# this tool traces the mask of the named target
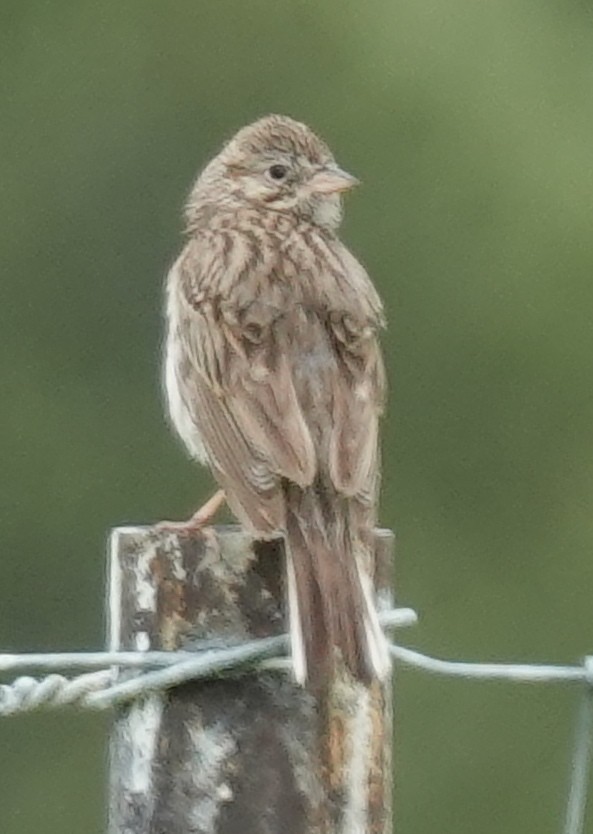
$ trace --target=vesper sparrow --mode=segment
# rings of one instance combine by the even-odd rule
[[[385,676],[390,666],[386,644],[376,616],[368,573],[378,490],[378,423],[384,396],[384,371],[376,333],[383,321],[381,302],[364,268],[336,237],[342,213],[340,195],[358,182],[338,167],[329,149],[306,125],[274,114],[240,130],[202,172],[192,190],[186,207],[187,243],[168,276],[168,329],[165,370],[166,391],[171,420],[192,456],[209,465],[237,519],[258,539],[285,535],[288,597],[295,679],[316,688],[331,679],[339,656],[356,678],[364,681]],[[204,520],[198,513],[193,526]]]

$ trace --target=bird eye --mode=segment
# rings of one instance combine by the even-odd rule
[[[268,172],[270,177],[275,180],[279,181],[285,178],[288,172],[288,167],[284,165],[280,164],[274,164],[269,168]]]

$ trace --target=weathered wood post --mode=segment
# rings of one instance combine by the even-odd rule
[[[118,711],[112,736],[109,834],[389,834],[391,830],[391,684],[364,687],[349,680],[338,681],[323,703],[298,687],[286,672],[261,670],[187,684],[134,701]],[[216,535],[190,538],[149,528],[121,528],[112,537],[110,597],[110,641],[112,649],[166,650],[191,649],[193,643],[207,639],[231,643],[285,632],[282,543],[255,543],[237,527],[217,528]],[[376,583],[384,602],[389,595],[393,538],[389,531],[376,532]]]

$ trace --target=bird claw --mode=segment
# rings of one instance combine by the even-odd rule
[[[207,552],[219,553],[219,545],[215,527],[190,519],[184,522],[166,521],[158,522],[153,528],[158,532],[163,532],[173,534],[180,538],[187,540],[201,541]]]
[[[193,519],[191,519],[184,521],[172,521],[164,520],[154,525],[156,530],[160,531],[180,534],[189,536],[194,534],[203,532],[206,528],[204,524]]]
[[[214,530],[209,524],[213,519],[216,513],[225,502],[225,494],[223,490],[219,490],[188,519],[184,521],[161,521],[155,525],[156,529],[160,531],[170,532],[190,536],[198,533],[211,539],[214,534]]]

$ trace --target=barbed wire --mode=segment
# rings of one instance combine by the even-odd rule
[[[191,651],[138,651],[0,654],[0,675],[31,668],[49,672],[100,669],[95,673],[85,673],[73,678],[60,674],[52,674],[40,679],[24,675],[9,684],[0,685],[0,717],[39,709],[43,707],[52,708],[76,704],[82,707],[104,709],[152,692],[173,687],[183,683],[238,671],[256,663],[268,670],[290,667],[290,660],[285,657],[289,645],[287,634],[229,645],[214,644],[210,641],[196,644]],[[379,618],[383,627],[389,629],[411,626],[417,622],[417,614],[411,608],[397,608],[380,612]],[[140,671],[136,676],[119,681],[118,671]]]
[[[24,675],[9,684],[0,685],[0,717],[42,708],[76,704],[95,709],[104,709],[142,695],[190,681],[225,674],[258,663],[259,668],[276,669],[290,667],[290,660],[284,657],[288,647],[287,634],[231,645],[197,644],[192,651],[134,651],[0,654],[0,674],[28,669],[39,669],[48,672],[99,669],[96,673],[85,673],[73,678],[60,674],[51,674],[40,679]],[[588,657],[579,665],[482,663],[442,660],[390,642],[390,653],[396,662],[447,677],[527,683],[575,682],[593,685],[593,658]],[[417,614],[411,608],[396,608],[380,613],[381,624],[387,629],[406,627],[417,623]],[[123,670],[140,673],[123,681],[118,680],[118,672]]]
[[[136,651],[0,654],[0,675],[27,669],[38,669],[51,673],[44,677],[20,676],[11,683],[0,685],[0,718],[40,709],[73,706],[95,709],[106,709],[149,694],[188,682],[244,671],[249,667],[268,670],[289,669],[292,661],[286,655],[289,643],[287,634],[230,645],[197,644],[192,651]],[[563,834],[583,834],[584,830],[593,740],[593,657],[587,657],[578,665],[487,663],[441,660],[390,642],[390,653],[395,662],[441,676],[476,680],[534,684],[579,683],[586,686],[577,722],[568,799]],[[378,613],[381,623],[386,630],[414,625],[418,618],[411,608],[396,608]],[[83,669],[88,670],[73,677],[56,673]],[[121,671],[137,673],[120,681]]]

